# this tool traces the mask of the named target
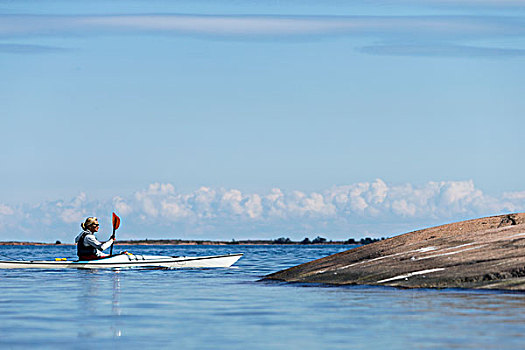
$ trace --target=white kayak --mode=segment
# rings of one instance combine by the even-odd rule
[[[64,259],[57,259],[54,261],[0,261],[0,269],[28,268],[51,269],[61,269],[65,268],[88,269],[113,268],[223,268],[230,267],[242,257],[243,253],[234,254],[211,256],[190,257],[180,256],[164,256],[142,255],[136,255],[128,253],[123,253],[109,257],[95,260],[83,261],[68,261]]]

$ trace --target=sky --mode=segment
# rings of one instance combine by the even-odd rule
[[[525,120],[525,1],[517,0],[267,1],[138,1],[0,1],[0,164],[0,240],[73,241],[87,215],[101,218],[101,238],[109,235],[112,210],[122,217],[121,238],[248,239],[287,237],[298,239],[320,235],[329,239],[391,236],[412,230],[477,217],[525,211],[525,186],[522,182]]]

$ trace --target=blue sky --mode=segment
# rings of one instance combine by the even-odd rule
[[[262,2],[204,1],[0,1],[0,98],[3,136],[0,140],[0,222],[0,239],[45,240],[73,238],[83,217],[93,215],[108,218],[114,209],[123,215],[123,235],[132,238],[177,237],[223,239],[323,236],[334,238],[390,235],[426,226],[479,216],[525,210],[525,187],[522,183],[525,117],[525,1],[428,0],[424,1],[266,1]]]

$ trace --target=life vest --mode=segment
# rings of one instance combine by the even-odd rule
[[[82,260],[90,260],[97,257],[97,250],[95,247],[88,245],[87,246],[84,244],[84,240],[87,235],[92,233],[91,232],[85,231],[80,237],[77,243],[77,253],[78,257]]]

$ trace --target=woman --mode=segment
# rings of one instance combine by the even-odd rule
[[[103,253],[103,251],[111,246],[114,242],[113,238],[103,243],[97,240],[95,234],[99,229],[99,225],[98,221],[96,217],[88,217],[85,222],[81,224],[83,231],[76,237],[75,241],[77,245],[77,254],[80,260],[93,260],[109,256],[108,254]]]

